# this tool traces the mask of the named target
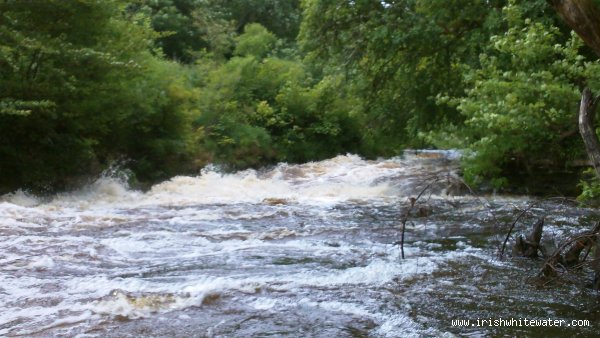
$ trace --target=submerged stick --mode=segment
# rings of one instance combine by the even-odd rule
[[[429,184],[422,189],[416,198],[413,197],[409,198],[410,206],[403,216],[401,222],[402,223],[401,238],[399,242],[395,242],[394,244],[400,244],[401,248],[401,255],[402,259],[405,259],[404,249],[404,245],[406,225],[410,213],[413,209],[415,207],[416,203],[429,188],[434,184],[440,181],[445,177],[449,179],[450,174],[442,176],[434,176],[431,178],[432,180]],[[472,196],[476,197],[477,201],[487,208],[491,215],[495,225],[498,227],[499,222],[495,214],[490,202],[486,199],[482,197],[477,195],[470,185],[466,183],[462,178],[453,176],[454,177],[450,177],[455,180],[459,183],[465,186],[469,191]]]
[[[410,206],[409,208],[403,216],[401,223],[402,223],[401,237],[400,241],[401,253],[401,258],[405,260],[404,245],[405,233],[407,220],[410,213],[413,209],[416,203],[421,197],[425,192],[427,190],[435,183],[439,182],[442,179],[438,176],[427,185],[423,188],[416,198],[413,197],[409,198]]]
[[[590,247],[594,244],[598,245],[598,243],[594,243],[600,231],[600,222],[597,222],[592,230],[585,231],[581,233],[572,236],[554,251],[552,255],[546,259],[542,268],[538,275],[547,277],[555,275],[557,270],[557,265],[560,265],[564,268],[569,268],[577,265],[579,261],[579,256],[585,247]],[[562,253],[570,246],[571,246],[564,254]]]
[[[544,217],[541,217],[534,225],[532,230],[530,234],[525,239],[521,234],[517,239],[513,248],[513,255],[525,257],[533,258],[537,257],[538,252],[540,248],[540,243],[543,231],[544,221]]]
[[[559,200],[567,202],[579,203],[572,199],[567,198],[563,197],[550,197],[544,199],[538,200],[530,204],[523,210],[519,214],[509,228],[499,253],[499,258],[502,259],[506,248],[507,243],[517,222],[530,210],[534,207],[543,202],[553,200]]]
[[[509,229],[502,245],[499,257],[502,259],[506,246],[507,243],[516,224],[526,213],[529,210],[534,206],[530,204],[530,206],[523,210],[514,221],[511,225]]]
[[[544,227],[544,217],[542,217],[534,224],[530,234],[525,239],[521,234],[517,239],[513,248],[513,255],[517,256],[533,258],[537,257],[537,254],[540,248],[540,242],[542,239],[542,234]]]

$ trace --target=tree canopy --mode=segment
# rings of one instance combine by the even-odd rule
[[[125,13],[123,3],[87,1],[53,1],[39,2],[9,1],[0,3],[0,59],[1,75],[0,156],[2,158],[0,184],[12,187],[29,186],[39,189],[68,186],[68,180],[96,171],[109,161],[122,157],[133,161],[132,167],[151,168],[140,172],[140,177],[164,177],[169,174],[162,164],[169,157],[188,152],[185,145],[189,127],[187,121],[187,98],[180,90],[182,79],[172,72],[176,66],[151,55],[151,44],[156,35],[144,22],[143,18]]]
[[[195,172],[210,161],[234,169],[263,166],[279,161],[304,162],[350,152],[367,157],[399,155],[405,147],[465,148],[464,175],[471,182],[498,188],[524,184],[541,171],[579,174],[586,151],[577,133],[577,104],[583,87],[599,92],[598,32],[581,30],[575,22],[597,22],[600,6],[597,1],[454,0],[450,1],[420,0],[376,1],[316,0],[290,1],[278,0],[220,1],[212,0],[52,1],[0,1],[0,190],[8,191],[23,187],[38,190],[64,189],[81,183],[118,161],[140,182],[153,182],[176,174]],[[578,5],[578,16],[568,17],[569,3]]]

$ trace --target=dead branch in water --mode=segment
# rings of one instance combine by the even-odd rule
[[[429,178],[430,182],[424,187],[416,197],[410,197],[408,200],[410,206],[403,215],[401,219],[401,237],[399,242],[393,244],[399,244],[401,248],[401,258],[405,260],[404,245],[406,226],[407,221],[410,214],[419,200],[427,190],[428,190],[435,184],[445,179],[448,181],[449,185],[456,183],[465,187],[468,189],[470,195],[475,197],[477,201],[487,209],[491,215],[495,225],[497,227],[499,223],[490,202],[486,199],[477,195],[474,191],[464,180],[457,176],[448,173],[444,175],[436,175]]]
[[[547,201],[554,200],[560,200],[574,203],[578,203],[576,200],[568,198],[562,197],[548,197],[550,198],[541,199],[529,204],[525,209],[521,211],[517,217],[511,224],[506,235],[499,253],[499,259],[503,259],[504,254],[508,240],[509,240],[514,229],[518,221],[524,216],[532,209],[542,203]]]
[[[515,245],[513,247],[513,255],[522,256],[520,257],[536,258],[538,255],[538,251],[540,251],[540,243],[542,236],[545,217],[541,217],[534,225],[532,230],[530,234],[525,238],[521,235],[517,238]]]
[[[537,220],[529,234],[525,237],[521,235],[517,239],[517,243],[513,249],[513,255],[535,258],[539,252],[546,258],[544,264],[537,277],[544,285],[552,281],[551,277],[562,274],[563,278],[576,277],[571,273],[584,266],[589,266],[595,271],[593,288],[600,289],[600,221],[593,229],[572,236],[559,246],[552,254],[548,256],[541,245],[545,215]],[[467,188],[469,192],[465,195],[471,195],[487,209],[497,229],[506,226],[509,222],[501,224],[497,219],[493,204],[485,198],[476,194],[472,188],[458,176],[448,173],[429,176],[424,182],[429,182],[421,188],[416,196],[408,198],[408,207],[402,212],[400,221],[401,225],[400,241],[393,243],[400,245],[402,259],[405,259],[404,245],[406,237],[406,228],[409,218],[416,215],[415,210],[421,211],[421,204],[428,202],[422,202],[427,191],[435,192],[434,185],[447,179],[449,188],[456,189],[457,183]],[[503,259],[507,244],[513,235],[519,222],[536,208],[548,201],[556,201],[567,206],[573,204],[581,206],[581,202],[565,197],[551,197],[528,202],[523,210],[518,210],[516,218],[511,220],[505,236],[498,238],[498,258]],[[594,260],[585,262],[594,246]],[[573,281],[581,282],[581,278],[577,277]],[[487,215],[484,219],[489,220]]]
[[[587,253],[582,260],[579,260],[580,255],[583,250],[599,244],[596,243],[597,237],[600,233],[600,222],[597,222],[592,230],[585,231],[574,235],[569,238],[563,243],[547,258],[538,274],[538,277],[553,277],[557,275],[559,270],[566,270],[579,267],[587,257]],[[596,256],[599,254],[597,250]]]
[[[405,260],[404,245],[405,234],[406,224],[407,220],[410,213],[413,209],[416,203],[427,190],[434,184],[440,181],[442,179],[437,175],[433,180],[422,189],[416,198],[413,197],[409,198],[410,206],[404,214],[401,221],[402,228],[401,231],[400,248],[401,246],[401,258]]]

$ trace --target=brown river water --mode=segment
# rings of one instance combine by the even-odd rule
[[[42,198],[19,191],[0,197],[0,336],[17,337],[315,337],[594,336],[599,329],[600,297],[586,285],[592,282],[590,271],[580,271],[574,282],[541,286],[528,283],[528,278],[536,274],[543,261],[513,258],[497,259],[498,248],[513,218],[533,200],[523,196],[473,196],[458,193],[448,181],[457,175],[457,152],[409,152],[403,157],[369,161],[350,155],[299,165],[282,164],[265,170],[223,174],[210,167],[195,177],[176,177],[145,192],[131,190],[118,178],[104,177],[78,191]],[[555,246],[565,235],[588,227],[600,217],[599,211],[546,201],[535,208],[516,227],[519,233],[541,215],[547,215],[544,243]],[[589,321],[589,326],[534,327],[477,325],[477,319],[494,320],[507,319]],[[398,243],[401,216],[408,206],[407,199],[420,193],[433,176],[444,177],[421,196],[407,223],[404,261]],[[471,320],[468,326],[459,327],[451,320]]]

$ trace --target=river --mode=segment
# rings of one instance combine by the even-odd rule
[[[453,152],[410,152],[402,157],[370,161],[351,155],[300,165],[283,164],[264,170],[222,174],[210,167],[196,177],[175,177],[144,192],[130,190],[119,178],[103,177],[78,191],[41,198],[20,191],[0,197],[0,336],[59,337],[363,337],[551,335],[592,336],[599,328],[600,308],[597,293],[585,285],[590,271],[581,271],[575,282],[537,286],[527,281],[542,265],[542,260],[497,258],[498,247],[511,221],[533,199],[520,196],[487,196],[481,198],[459,193],[443,178],[422,195],[407,222],[404,260],[398,244],[401,216],[408,206],[408,197],[416,197],[433,177],[456,177],[458,155]],[[545,245],[552,245],[570,233],[589,228],[600,212],[553,202],[543,202],[516,225],[519,233],[541,215],[546,215]],[[497,327],[471,325],[478,319],[502,319],[590,320],[590,327]],[[471,320],[469,327],[452,326],[455,319]]]

